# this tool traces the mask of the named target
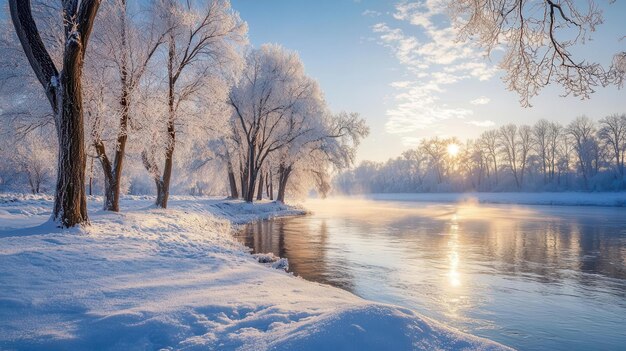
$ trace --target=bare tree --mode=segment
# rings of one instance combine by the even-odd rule
[[[624,164],[626,152],[626,114],[619,115],[615,114],[606,117],[600,120],[599,138],[605,142],[614,154],[612,155],[615,160],[616,172],[622,181],[624,177]]]
[[[597,147],[594,136],[595,130],[595,125],[593,121],[585,116],[578,117],[567,126],[567,131],[574,141],[574,146],[578,159],[579,167],[583,178],[585,189],[589,189],[589,178],[594,170],[593,161],[596,147]]]
[[[550,162],[549,157],[549,136],[550,122],[544,119],[541,119],[533,126],[532,131],[535,146],[537,154],[541,162],[541,170],[543,177],[544,184],[548,183],[549,175],[549,166]]]
[[[588,0],[584,6],[575,0],[457,0],[448,2],[452,19],[458,29],[460,39],[477,38],[478,43],[489,53],[497,47],[505,46],[506,51],[500,65],[507,73],[504,79],[509,90],[516,91],[520,96],[520,103],[524,106],[530,106],[530,99],[534,96],[545,86],[553,82],[560,84],[565,89],[565,93],[587,99],[598,86],[613,84],[622,88],[626,69],[626,52],[619,52],[614,55],[613,63],[608,67],[577,57],[573,49],[591,39],[591,34],[603,20],[602,11],[594,0]]]
[[[480,137],[480,144],[482,149],[484,149],[493,167],[493,171],[495,179],[495,184],[498,185],[498,130],[490,130],[489,131],[483,132]]]
[[[523,145],[525,144],[521,140],[522,135],[527,133],[520,133],[517,126],[513,124],[507,124],[509,125],[502,126],[499,131],[499,141],[500,149],[508,166],[511,171],[514,178],[517,189],[521,189],[523,182],[523,175],[526,163],[527,153],[526,155]]]
[[[59,71],[43,43],[32,15],[30,0],[9,0],[12,21],[27,58],[34,72],[44,89],[55,116],[55,123],[59,146],[57,181],[53,216],[63,227],[70,227],[88,221],[85,191],[85,164],[84,127],[81,78],[84,56],[95,18],[100,4],[100,0],[63,1],[62,21],[64,26],[64,50],[61,70]]]

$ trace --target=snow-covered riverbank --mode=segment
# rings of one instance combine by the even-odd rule
[[[468,202],[495,204],[543,205],[562,206],[592,206],[615,207],[626,207],[626,192],[601,192],[597,193],[583,192],[555,192],[533,193],[521,193],[510,192],[506,193],[393,193],[356,195],[351,197],[361,198],[374,200],[397,201],[432,202],[443,202],[447,203]]]
[[[249,205],[242,202],[200,198],[173,198],[169,210],[152,209],[150,198],[126,198],[122,204],[122,213],[116,214],[96,210],[100,203],[91,202],[91,226],[61,231],[47,221],[52,198],[0,196],[0,350],[100,349],[121,350],[369,350],[434,350],[497,350],[506,348],[489,341],[457,332],[406,309],[363,300],[343,290],[307,281],[258,263],[231,235],[233,224],[276,216],[298,214],[301,210],[272,203]]]

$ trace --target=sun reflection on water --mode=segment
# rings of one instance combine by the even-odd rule
[[[460,275],[458,270],[459,266],[458,237],[458,231],[459,227],[458,222],[458,217],[456,213],[451,216],[450,235],[450,241],[448,242],[448,246],[450,250],[448,257],[450,266],[448,276],[450,285],[455,288],[460,286],[461,282]]]

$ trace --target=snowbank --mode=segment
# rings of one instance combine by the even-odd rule
[[[122,203],[122,214],[98,211],[99,203],[92,203],[91,226],[60,231],[47,221],[52,199],[44,197],[16,197],[14,201],[7,201],[7,196],[0,196],[0,350],[96,350],[180,350],[435,350],[498,350],[506,348],[492,342],[457,332],[406,309],[363,300],[343,290],[307,281],[259,263],[245,248],[231,238],[232,224],[271,216],[297,213],[301,210],[271,203],[251,206],[240,202],[209,199],[173,198],[169,210],[153,209],[149,198],[126,198]]]
[[[375,200],[398,201],[435,202],[470,202],[500,204],[541,205],[566,206],[594,206],[617,207],[626,207],[626,192],[612,192],[594,193],[572,192],[549,192],[544,193],[418,193],[406,194],[402,193],[392,194],[373,194],[358,196],[356,197]]]

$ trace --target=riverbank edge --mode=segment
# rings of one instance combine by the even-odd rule
[[[626,207],[626,192],[603,192],[599,193],[573,192],[518,193],[514,192],[498,193],[486,193],[472,192],[470,193],[386,193],[366,194],[343,196],[338,196],[338,198],[344,197],[353,199],[418,202],[461,203],[495,204],[508,205],[567,206],[610,207]]]
[[[504,345],[455,330],[412,311],[399,307],[363,299],[346,291],[326,285],[304,280],[257,263],[248,250],[241,264],[245,269],[247,279],[236,279],[242,267],[218,264],[219,274],[237,282],[238,289],[227,285],[219,287],[228,299],[228,304],[243,305],[257,304],[264,299],[255,292],[259,284],[279,287],[279,291],[293,291],[277,299],[271,294],[265,297],[265,301],[260,311],[271,311],[277,320],[268,327],[261,328],[251,343],[247,324],[260,322],[251,315],[243,326],[234,321],[230,334],[213,336],[206,340],[201,340],[200,345],[226,338],[238,333],[245,334],[238,348],[247,349],[245,345],[263,346],[258,349],[317,349],[321,346],[348,347],[359,344],[370,345],[374,349],[383,345],[400,345],[399,349],[428,349],[437,348],[447,350],[467,349],[508,350]],[[189,197],[173,197],[171,210],[153,209],[150,197],[125,197],[122,214],[92,210],[92,224],[87,228],[62,230],[46,227],[41,207],[51,205],[49,198],[27,196],[29,205],[21,206],[22,200],[18,198],[2,201],[3,223],[12,216],[33,216],[40,225],[35,227],[45,232],[23,233],[15,237],[0,236],[8,245],[2,254],[5,283],[19,281],[20,270],[31,271],[42,268],[41,263],[23,259],[23,254],[34,250],[29,244],[84,246],[84,241],[119,240],[116,256],[125,251],[126,240],[148,240],[161,246],[168,246],[168,256],[177,255],[187,261],[190,249],[185,241],[191,241],[191,248],[202,247],[194,238],[208,241],[209,251],[198,257],[226,255],[226,262],[241,261],[241,253],[233,250],[234,240],[232,230],[237,230],[239,225],[272,218],[303,215],[308,212],[302,208],[271,202],[249,204],[238,200],[212,199]],[[45,294],[33,293],[33,287],[26,285],[3,284],[11,291],[23,290],[19,298],[28,301],[0,304],[0,317],[8,312],[12,317],[36,315],[31,309],[36,305],[47,305],[51,297]],[[94,312],[82,305],[82,301],[66,301],[65,304],[80,304],[82,308],[70,308],[69,312],[84,311],[112,323],[119,311]],[[57,326],[45,325],[46,317],[20,325],[20,319],[10,321],[9,331],[18,329],[42,322],[47,334]],[[28,344],[0,341],[0,346],[34,348],[51,346],[33,337]],[[59,257],[58,251],[42,251],[35,256],[55,260],[58,266],[67,258]],[[202,224],[202,216],[210,222],[209,216],[228,221],[232,226]],[[217,234],[215,239],[206,239],[206,235],[197,229],[232,232]],[[173,239],[185,243],[184,251],[177,252],[179,244],[169,248]],[[89,337],[77,345],[75,340],[70,346],[91,346]],[[93,247],[85,247],[88,261],[96,252]],[[141,271],[131,271],[139,277],[155,278]],[[127,227],[139,228],[138,235],[125,232]],[[147,299],[142,298],[135,309],[141,310]],[[18,311],[25,308],[27,313],[16,313],[10,309],[14,304]],[[208,277],[197,284],[202,285],[213,280]],[[162,333],[166,334],[174,332],[160,326]],[[209,290],[206,295],[215,298],[216,292]],[[120,275],[114,270],[101,273]],[[91,200],[91,208],[100,205]],[[185,296],[185,291],[179,291],[177,295]],[[82,294],[90,295],[89,287]],[[131,294],[127,299],[132,300],[137,297]],[[0,300],[5,295],[0,288]],[[48,288],[59,287],[48,283]],[[128,330],[121,332],[135,335]],[[64,294],[61,290],[55,298]],[[44,266],[44,275],[49,275]],[[184,301],[187,308],[191,303]],[[162,224],[167,224],[165,232]],[[113,326],[120,329],[119,323]],[[7,205],[12,208],[6,212]],[[21,252],[18,258],[15,252]]]

